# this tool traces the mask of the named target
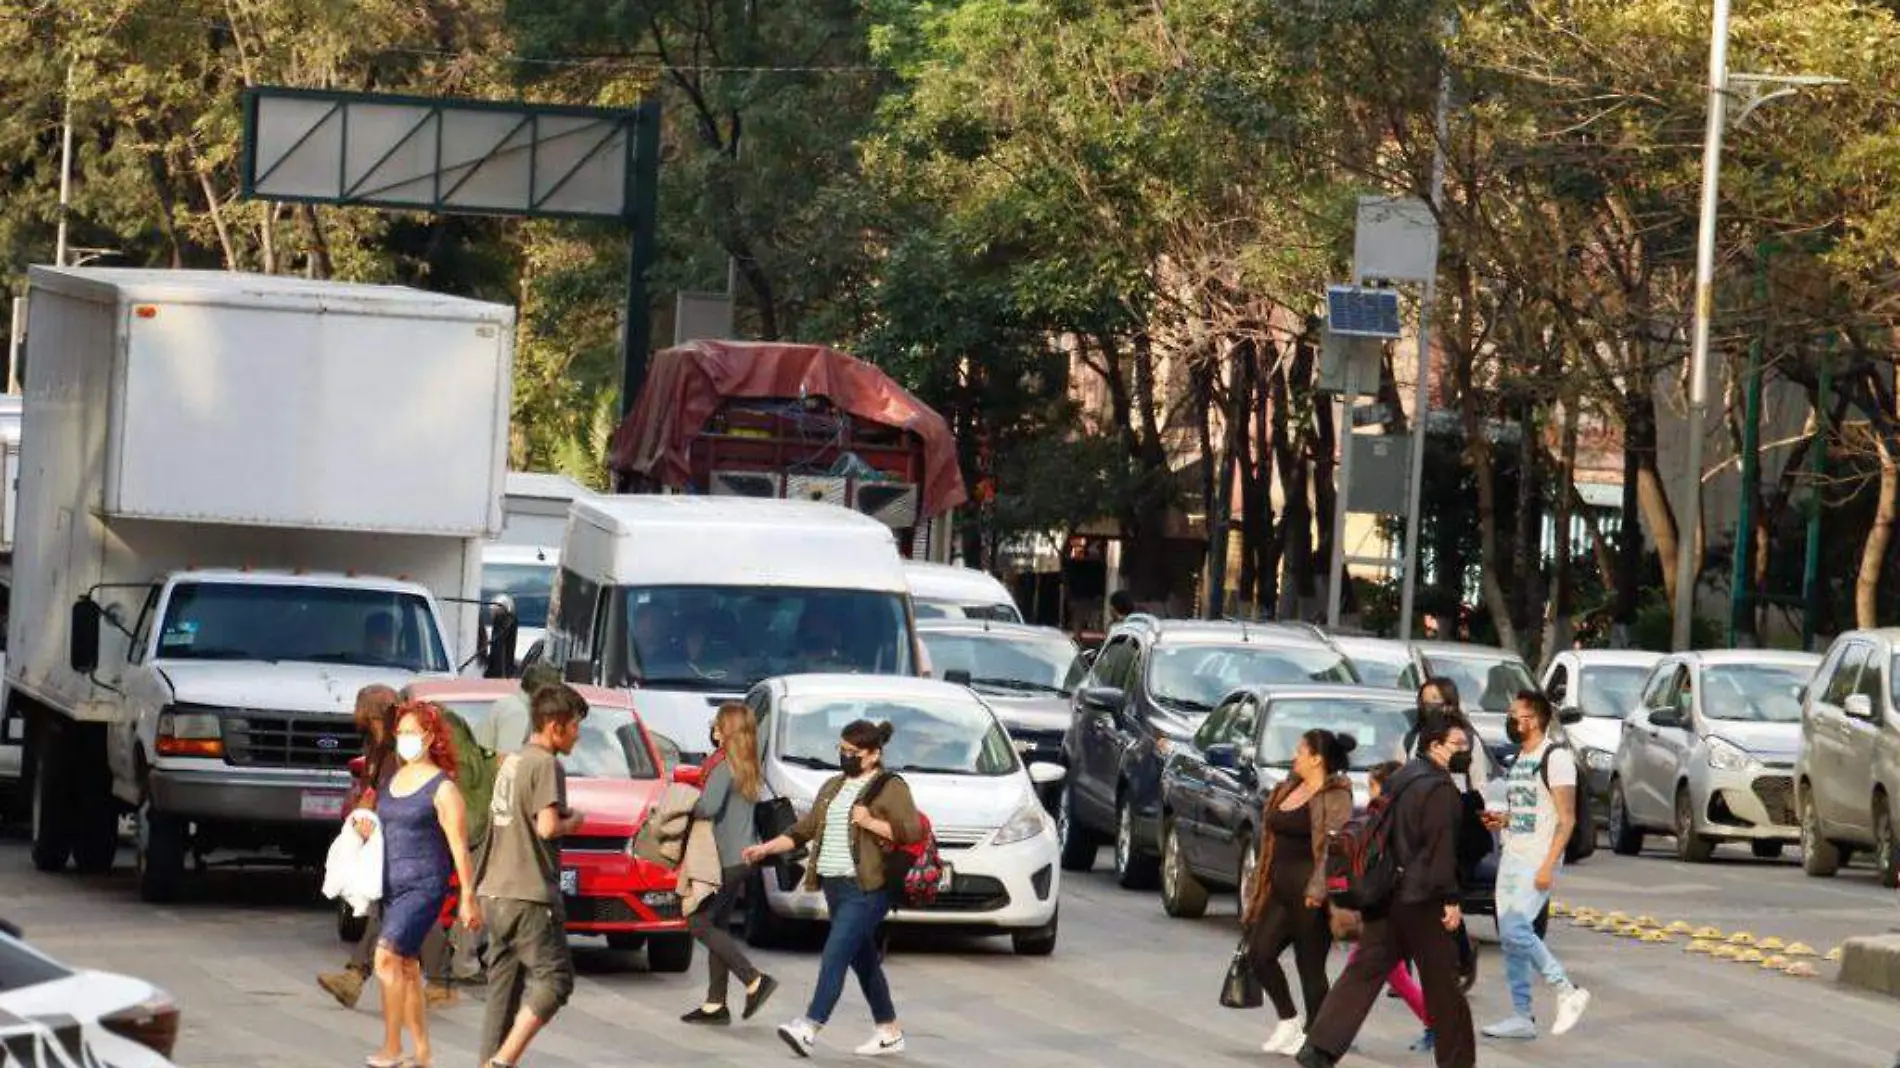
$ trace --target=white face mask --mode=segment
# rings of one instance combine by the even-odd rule
[[[405,763],[413,763],[422,757],[426,750],[425,740],[421,736],[409,735],[402,735],[397,738],[396,745],[397,754]]]

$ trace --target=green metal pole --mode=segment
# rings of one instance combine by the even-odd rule
[[[1820,576],[1822,522],[1821,505],[1821,482],[1825,474],[1829,439],[1828,412],[1831,401],[1831,378],[1832,362],[1837,336],[1830,334],[1824,349],[1817,394],[1816,437],[1809,450],[1808,459],[1809,490],[1803,588],[1804,606],[1803,619],[1803,649],[1813,652],[1816,648],[1817,626],[1821,603]]]
[[[1745,406],[1740,464],[1740,486],[1733,558],[1729,646],[1736,647],[1754,609],[1754,588],[1752,562],[1754,543],[1754,497],[1759,475],[1759,447],[1762,373],[1761,368],[1766,324],[1765,317],[1750,344],[1745,379]],[[1768,298],[1768,246],[1757,246],[1756,303],[1766,317]]]

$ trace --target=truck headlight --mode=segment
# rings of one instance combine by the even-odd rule
[[[1044,831],[1050,825],[1046,810],[1040,801],[1032,797],[1015,812],[995,833],[993,841],[997,845],[1007,845],[1031,839]]]
[[[159,715],[156,727],[156,748],[159,756],[169,756],[217,758],[223,756],[221,718],[214,713],[181,711],[169,709]]]
[[[1615,756],[1611,752],[1600,749],[1587,747],[1582,750],[1583,762],[1589,771],[1604,772],[1611,770]]]
[[[1710,737],[1707,742],[1707,761],[1712,769],[1726,771],[1743,770],[1753,765],[1757,762],[1748,752],[1726,740],[1718,737]]]

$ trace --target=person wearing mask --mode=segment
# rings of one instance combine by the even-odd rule
[[[825,893],[830,923],[818,978],[805,1016],[779,1027],[778,1034],[799,1057],[811,1057],[818,1033],[826,1024],[842,992],[846,969],[855,972],[877,1027],[872,1037],[856,1051],[864,1056],[900,1054],[906,1048],[877,945],[878,930],[891,905],[886,859],[888,849],[922,840],[923,825],[907,784],[901,777],[883,771],[882,755],[894,732],[890,724],[856,720],[844,727],[839,742],[839,773],[824,784],[807,813],[790,832],[744,851],[748,866],[803,846],[809,846],[804,887]]]
[[[728,1025],[732,1017],[727,1001],[729,975],[736,975],[747,991],[741,1019],[750,1019],[767,1003],[779,984],[755,968],[730,934],[732,913],[750,872],[743,855],[756,841],[755,807],[764,783],[758,753],[757,722],[753,711],[744,703],[735,701],[722,704],[709,731],[713,755],[702,767],[702,791],[693,815],[711,824],[722,870],[720,889],[694,911],[687,922],[690,932],[707,950],[708,990],[705,1002],[681,1018],[688,1024]]]
[[[1507,775],[1507,812],[1486,814],[1487,825],[1502,834],[1502,848],[1496,881],[1496,910],[1514,1016],[1483,1028],[1486,1038],[1532,1040],[1539,1034],[1533,1014],[1533,974],[1541,975],[1557,992],[1557,1012],[1550,1033],[1561,1036],[1573,1028],[1589,1006],[1590,993],[1570,982],[1564,968],[1535,931],[1535,920],[1550,898],[1574,824],[1578,767],[1570,747],[1554,744],[1550,735],[1555,709],[1541,693],[1519,692],[1510,709],[1506,732],[1520,750]]]
[[[1423,1035],[1410,1047],[1410,1051],[1416,1053],[1432,1052],[1436,1044],[1422,990],[1404,962],[1395,965],[1387,977],[1387,986],[1402,999],[1424,1027]],[[1391,778],[1403,765],[1396,761],[1387,761],[1373,767],[1367,773],[1369,803],[1378,803],[1386,794],[1386,787]],[[1358,956],[1359,949],[1355,945],[1352,956]]]
[[[438,932],[451,871],[468,887],[472,877],[464,801],[455,784],[456,757],[438,709],[428,703],[414,702],[396,708],[395,752],[401,763],[377,798],[376,809],[386,842],[382,920],[374,966],[381,989],[385,1034],[383,1046],[365,1061],[369,1068],[432,1065],[419,954],[431,930]],[[472,895],[460,896],[458,921],[471,932],[481,929],[481,912]],[[414,1043],[414,1058],[403,1057],[403,1031],[407,1029]]]
[[[353,719],[363,741],[363,775],[353,778],[347,808],[352,813],[375,806],[377,798],[402,764],[395,752],[396,710],[401,702],[397,691],[385,685],[375,684],[362,688],[356,696]],[[375,952],[381,933],[382,902],[372,904],[354,953],[342,971],[319,974],[317,984],[347,1010],[355,1008],[373,972]],[[449,948],[446,935],[438,927],[427,935],[420,952],[426,977],[425,1004],[434,1008],[452,1002],[456,995],[447,981],[449,969]],[[365,833],[370,824],[363,820],[357,833]]]
[[[1280,1020],[1263,1047],[1265,1052],[1293,1056],[1306,1039],[1280,958],[1289,945],[1293,947],[1308,1021],[1315,1019],[1328,993],[1327,958],[1333,942],[1328,919],[1325,858],[1331,836],[1343,828],[1353,813],[1353,791],[1346,774],[1356,739],[1319,728],[1307,731],[1296,744],[1291,775],[1275,787],[1262,807],[1259,863],[1251,881],[1243,921],[1249,932],[1251,965]]]
[[[505,759],[496,780],[490,808],[490,833],[480,858],[475,884],[489,928],[489,991],[479,1053],[486,1068],[512,1068],[572,994],[574,971],[565,928],[566,919],[560,888],[560,839],[580,826],[584,816],[568,808],[564,770],[558,758],[574,751],[589,707],[579,693],[564,683],[536,690],[531,703],[532,733],[525,748]]]
[[[476,740],[482,747],[501,759],[523,748],[532,732],[530,702],[533,694],[543,688],[562,684],[564,680],[559,669],[544,661],[538,661],[524,669],[518,691],[509,693],[494,702],[490,714],[476,727]]]
[[[1341,973],[1295,1058],[1302,1068],[1333,1068],[1349,1048],[1394,968],[1406,960],[1416,966],[1435,1036],[1434,1054],[1438,1068],[1472,1068],[1476,1060],[1476,1046],[1469,1007],[1458,979],[1457,951],[1452,933],[1462,923],[1455,837],[1462,810],[1460,793],[1452,778],[1469,770],[1473,740],[1465,728],[1444,717],[1431,716],[1418,725],[1417,756],[1391,778],[1390,837],[1402,870],[1394,899],[1381,914],[1365,916],[1359,950]]]
[[[1462,727],[1473,744],[1473,759],[1468,770],[1454,777],[1460,788],[1463,808],[1457,839],[1459,877],[1467,886],[1473,881],[1478,866],[1494,849],[1493,839],[1483,820],[1486,804],[1483,793],[1488,781],[1488,765],[1479,736],[1461,708],[1459,691],[1453,679],[1435,675],[1420,686],[1417,696],[1417,723],[1424,723],[1428,717],[1443,718]],[[1476,984],[1479,958],[1466,926],[1461,922],[1454,935],[1459,951],[1459,973],[1462,986],[1467,992]],[[1404,747],[1409,752],[1415,748],[1416,726]]]

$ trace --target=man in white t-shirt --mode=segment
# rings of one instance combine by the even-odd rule
[[[1563,967],[1535,931],[1534,922],[1549,898],[1575,823],[1578,766],[1573,750],[1551,738],[1554,708],[1540,693],[1519,693],[1509,712],[1506,731],[1521,750],[1506,776],[1507,812],[1486,814],[1486,823],[1500,832],[1502,843],[1494,899],[1515,1015],[1483,1029],[1485,1037],[1526,1040],[1537,1037],[1532,998],[1534,974],[1540,974],[1557,991],[1558,1003],[1552,1034],[1561,1035],[1573,1028],[1589,1005],[1590,994],[1570,982]]]

